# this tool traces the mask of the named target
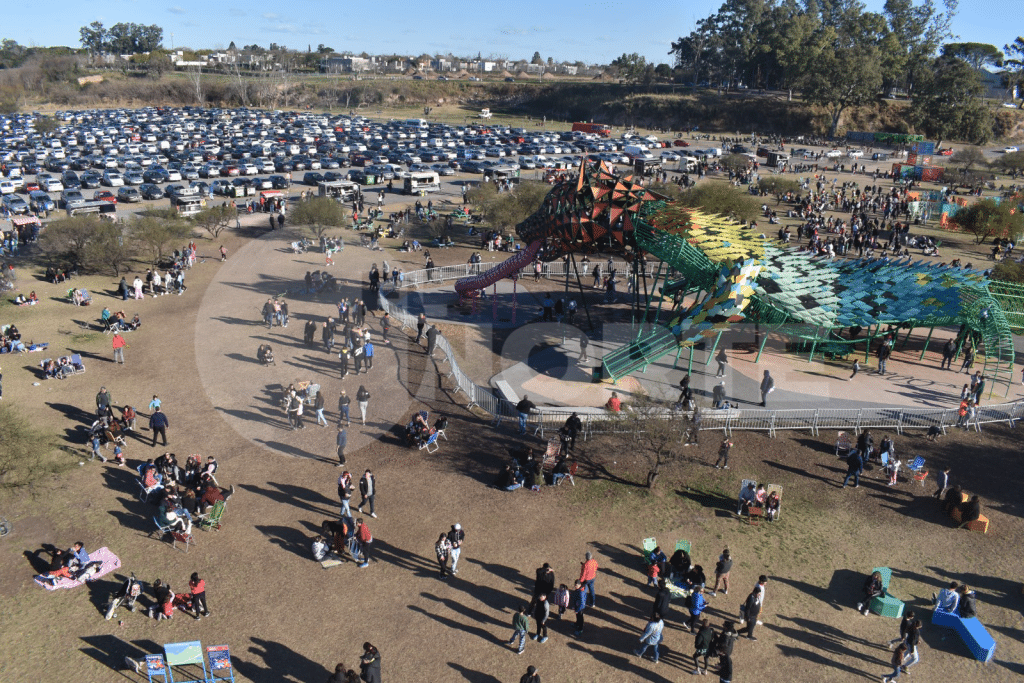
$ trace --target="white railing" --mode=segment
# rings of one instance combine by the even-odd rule
[[[701,431],[722,431],[727,434],[737,431],[764,431],[774,438],[779,430],[807,430],[816,436],[823,430],[848,431],[858,435],[863,429],[874,428],[893,429],[899,434],[908,429],[929,429],[935,426],[943,432],[957,424],[958,410],[953,408],[884,408],[830,409],[800,409],[766,410],[748,409],[702,410]],[[518,417],[515,403],[496,395],[491,388],[478,385],[463,372],[447,339],[438,333],[435,350],[445,355],[438,363],[439,372],[454,383],[456,396],[463,393],[467,408],[478,408],[492,417],[491,425],[497,427],[506,419],[517,425]],[[623,429],[622,422],[601,409],[592,407],[537,408],[528,418],[526,429],[543,438],[546,431],[556,431],[574,411],[584,425],[581,436],[584,440],[595,434],[611,433]],[[1012,426],[1024,416],[1024,401],[981,406],[969,426],[980,432],[982,424],[1006,422]],[[383,292],[378,292],[378,305],[389,314],[394,323],[404,328],[415,327],[416,317],[394,302],[388,301]],[[666,419],[682,419],[685,414],[667,409],[662,415]]]

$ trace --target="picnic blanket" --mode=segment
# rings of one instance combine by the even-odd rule
[[[92,575],[91,579],[94,580],[107,574],[121,567],[121,562],[118,557],[111,552],[107,547],[102,547],[95,551],[89,553],[90,561],[101,561],[102,564],[98,572]],[[58,579],[53,586],[48,582],[44,582],[36,578],[35,582],[50,591],[61,589],[68,589],[77,587],[83,585],[85,581],[72,580],[65,578]]]

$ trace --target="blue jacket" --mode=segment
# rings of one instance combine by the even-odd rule
[[[658,621],[649,621],[643,633],[640,638],[640,642],[650,644],[657,644],[662,641],[663,633],[664,621],[659,619]]]
[[[150,418],[150,428],[165,428],[170,425],[166,416],[163,412],[154,412]]]
[[[374,354],[374,349],[372,343],[368,342],[364,346],[364,351],[367,358],[372,358]]]
[[[707,604],[702,593],[693,593],[690,602],[690,610],[692,615],[697,615],[703,612]]]

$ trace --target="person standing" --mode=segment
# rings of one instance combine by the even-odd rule
[[[581,331],[579,340],[580,348],[580,356],[578,362],[581,364],[589,361],[587,350],[589,344],[589,340],[585,332]]]
[[[547,599],[547,595],[543,594],[539,596],[534,609],[533,615],[537,623],[537,633],[530,637],[539,643],[545,643],[548,639],[548,633],[547,622],[550,615],[550,606]]]
[[[593,607],[595,604],[595,586],[596,574],[599,567],[598,562],[593,557],[591,552],[587,551],[585,555],[585,560],[581,565],[581,573],[579,579],[580,584],[584,587],[587,593],[587,606]]]
[[[894,668],[893,673],[887,676],[883,676],[882,679],[883,683],[889,683],[899,678],[899,677],[902,672],[902,666],[908,649],[906,643],[901,643],[895,650],[891,659],[891,664]]]
[[[364,683],[381,683],[381,656],[379,650],[369,642],[363,644],[363,653],[360,660],[360,680]]]
[[[899,630],[900,634],[899,637],[888,642],[888,649],[893,650],[896,645],[906,641],[906,636],[915,620],[915,614],[913,610],[907,610],[904,615],[900,624]]]
[[[721,444],[719,450],[717,459],[714,467],[719,470],[723,466],[728,469],[728,464],[729,456],[733,443],[727,436]]]
[[[219,250],[221,257],[221,261],[224,262],[227,260],[227,249],[222,244],[219,248]],[[237,216],[236,218],[236,223],[237,221]]]
[[[666,577],[662,576],[658,581],[658,590],[655,596],[652,610],[652,614],[660,614],[664,618],[668,617],[671,607],[671,592],[668,586]]]
[[[427,340],[427,348],[426,353],[428,357],[432,356],[433,352],[436,347],[438,332],[435,326],[431,325],[426,334]]]
[[[191,593],[191,606],[194,612],[195,619],[198,620],[203,616],[210,617],[211,613],[208,608],[206,600],[206,592],[205,581],[200,578],[197,572],[192,573],[189,581],[189,585]]]
[[[351,474],[347,471],[343,471],[338,480],[337,484],[339,497],[341,506],[340,515],[341,518],[351,517],[350,501],[353,490],[351,479]]]
[[[166,416],[162,411],[160,407],[156,407],[149,420],[149,426],[153,433],[152,442],[151,446],[155,448],[158,434],[161,438],[163,446],[167,446],[167,441],[166,430],[169,426],[169,422]]]
[[[417,335],[415,341],[418,345],[424,333],[424,329],[426,325],[426,317],[424,313],[420,313],[417,319],[416,328],[417,326]]]
[[[715,359],[718,364],[718,369],[715,377],[726,377],[726,370],[728,363],[728,358],[724,348],[720,348],[715,358]]]
[[[389,313],[385,312],[382,318],[381,324],[382,328],[382,335],[383,343],[390,344],[390,342],[388,339],[388,335],[390,331],[391,325],[391,321]]]
[[[329,426],[323,413],[325,406],[325,401],[322,390],[317,392],[314,402],[314,408],[318,425],[325,427]]]
[[[719,662],[719,671],[720,683],[731,683],[733,672],[733,666],[730,654],[724,653],[720,655]]]
[[[448,569],[447,564],[451,551],[451,545],[445,533],[441,533],[435,545],[435,552],[439,567],[439,578],[446,579],[448,575]],[[527,626],[522,635],[523,641],[525,640]],[[520,646],[520,653],[525,643],[524,641]],[[510,639],[509,644],[513,643]]]
[[[746,638],[756,641],[758,639],[753,635],[757,624],[759,623],[758,619],[763,603],[763,590],[760,583],[755,586],[745,602],[744,608],[746,623]]]
[[[366,341],[363,346],[364,357],[366,368],[367,374],[373,365],[374,349],[372,342]]]
[[[587,599],[586,590],[580,580],[575,580],[572,594],[572,606],[576,616],[576,621],[573,635],[576,637],[582,636],[584,625],[584,612],[586,607]]]
[[[528,396],[525,394],[516,406],[519,420],[519,435],[526,435],[526,425],[530,412],[536,408],[535,404],[528,400]]]
[[[513,633],[507,644],[512,646],[518,638],[519,641],[517,654],[522,654],[525,648],[525,644],[530,626],[526,607],[521,604],[513,618]],[[442,578],[444,578],[444,571],[442,568]],[[444,533],[441,538],[445,538]]]
[[[105,386],[101,386],[100,390],[95,397],[95,402],[97,410],[97,416],[100,418],[109,417],[113,417],[113,406],[114,406],[112,398]]]
[[[339,426],[336,441],[338,461],[339,461],[336,467],[343,467],[346,463],[345,451],[347,444],[347,432],[344,426]],[[318,415],[320,414],[318,410]]]
[[[541,683],[541,679],[536,667],[531,665],[527,669],[526,673],[520,678],[519,683]]]
[[[692,673],[694,675],[706,675],[708,667],[708,659],[711,654],[711,646],[715,636],[714,629],[710,626],[707,618],[702,618],[699,629],[695,637],[693,658],[695,669]],[[702,670],[699,661],[702,657],[704,661],[704,665]]]
[[[121,336],[120,332],[115,332],[112,341],[113,354],[115,363],[121,364],[125,364],[124,355],[124,350],[127,346],[125,339]]]
[[[641,647],[632,652],[637,656],[642,658],[648,647],[653,647],[652,663],[657,663],[659,658],[659,645],[663,637],[664,622],[660,614],[655,613],[647,624],[640,638]]]
[[[369,504],[370,518],[377,518],[375,511],[375,498],[377,491],[376,480],[370,469],[367,469],[364,474],[359,483],[359,488],[361,496],[361,500],[357,509],[361,514],[365,505]]]
[[[687,606],[690,611],[690,618],[684,627],[688,632],[695,629],[703,613],[707,606],[707,602],[703,594],[703,586],[697,584],[693,589],[688,601]]]
[[[356,398],[360,411],[362,424],[366,425],[366,414],[368,406],[368,402],[370,398],[370,394],[363,384],[358,388]]]
[[[360,568],[367,568],[371,559],[371,548],[373,540],[372,534],[362,518],[358,518],[356,522],[355,537],[359,544],[360,551],[362,555],[363,560],[359,565]]]
[[[555,583],[555,574],[549,563],[545,562],[535,573],[535,584],[531,601],[530,608],[532,609],[541,595],[549,596],[554,591]]]
[[[729,577],[733,563],[730,550],[726,548],[719,557],[715,569],[715,582],[714,587],[710,593],[711,596],[716,596],[720,584],[723,586],[723,595],[728,595],[729,581]]]
[[[347,395],[346,391],[342,388],[339,398],[339,427],[343,419],[347,425],[350,425],[350,406],[351,400]]]
[[[942,361],[940,365],[940,369],[944,369],[951,370],[951,364],[955,354],[955,345],[953,339],[949,339],[942,348]]]
[[[462,551],[462,547],[464,543],[465,534],[460,523],[453,524],[448,534],[448,539],[451,546],[451,559],[452,557],[451,573],[453,576],[457,574],[457,566]]]
[[[983,375],[981,375],[978,380],[977,384],[975,388],[974,398],[974,402],[976,406],[980,406],[981,399],[983,394],[986,382],[986,377]]]
[[[949,485],[949,479],[950,467],[947,466],[943,468],[941,472],[937,475],[938,481],[938,487],[936,492],[931,496],[940,500],[943,493]]]
[[[763,372],[763,378],[760,384],[761,403],[759,404],[763,407],[767,407],[767,398],[770,393],[774,392],[775,388],[775,382],[768,369]]]

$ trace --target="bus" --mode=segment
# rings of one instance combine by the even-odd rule
[[[418,118],[416,119],[409,119],[405,120],[403,125],[410,128],[425,129],[429,128],[427,120]]]
[[[581,122],[577,122],[572,124],[572,131],[577,131],[599,135],[601,137],[610,137],[611,133],[611,127],[605,124],[601,124]]]
[[[423,195],[428,192],[437,192],[441,190],[439,176],[436,172],[411,172],[404,178],[404,194],[416,194]]]

